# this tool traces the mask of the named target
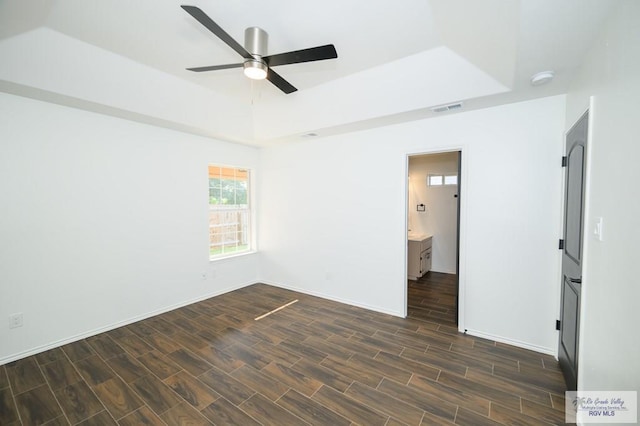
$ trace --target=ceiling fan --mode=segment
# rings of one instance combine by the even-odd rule
[[[237,42],[200,9],[194,6],[181,5],[183,9],[245,59],[242,63],[218,65],[190,68],[186,70],[200,72],[242,67],[247,77],[258,80],[265,78],[287,95],[298,90],[271,68],[275,66],[331,59],[337,58],[335,47],[331,44],[273,55],[267,55],[268,34],[259,27],[250,27],[245,30],[245,43],[244,47]]]

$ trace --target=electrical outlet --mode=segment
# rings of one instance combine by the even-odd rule
[[[17,313],[9,316],[9,328],[15,328],[22,327],[23,325],[23,314],[21,313]]]

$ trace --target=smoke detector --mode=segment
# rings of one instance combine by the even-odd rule
[[[545,84],[549,82],[553,79],[555,75],[554,71],[545,71],[534,74],[531,78],[530,82],[532,86],[537,86]]]

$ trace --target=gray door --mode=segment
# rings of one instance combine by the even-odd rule
[[[584,208],[584,194],[586,150],[588,121],[588,113],[584,114],[567,134],[566,145],[565,211],[564,222],[564,245],[562,259],[562,298],[560,316],[559,355],[560,364],[569,390],[575,390],[577,383],[578,359],[578,343],[580,320],[580,307],[582,276],[582,251]]]

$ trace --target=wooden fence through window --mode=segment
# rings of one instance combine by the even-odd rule
[[[209,222],[210,248],[247,245],[249,242],[249,209],[245,206],[237,206],[211,205],[209,215]]]

